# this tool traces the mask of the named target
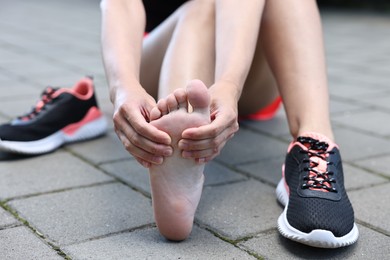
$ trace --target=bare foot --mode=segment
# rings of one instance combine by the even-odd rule
[[[157,107],[151,113],[151,124],[161,130],[166,132],[171,136],[174,152],[172,156],[165,159],[162,165],[154,165],[149,169],[154,213],[157,226],[161,234],[168,239],[178,241],[186,239],[191,232],[195,213],[197,207],[200,199],[203,186],[204,177],[203,172],[204,168],[204,164],[197,163],[192,159],[186,159],[181,156],[181,152],[178,148],[178,142],[181,138],[182,132],[188,128],[200,126],[210,123],[210,114],[209,110],[210,102],[210,98],[206,87],[200,80],[193,80],[188,84],[186,89],[179,89],[165,99],[159,101]],[[188,102],[192,105],[193,111],[188,112]]]

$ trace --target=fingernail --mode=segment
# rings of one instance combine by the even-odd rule
[[[183,150],[187,150],[188,148],[188,144],[184,142],[179,142],[178,146],[179,148],[179,149]]]
[[[192,153],[187,151],[183,151],[182,153],[182,157],[185,158],[191,158]]]
[[[155,157],[153,157],[153,162],[155,162],[157,164],[162,164],[163,160],[163,157],[157,156]]]
[[[151,164],[147,162],[143,161],[142,164],[145,168],[150,168],[151,166]]]
[[[205,163],[206,159],[204,158],[198,158],[197,160],[199,164],[201,164]]]
[[[163,154],[165,156],[171,156],[173,154],[173,150],[171,148],[166,150],[165,150]]]

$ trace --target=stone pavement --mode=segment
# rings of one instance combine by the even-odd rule
[[[281,175],[281,165],[290,139],[283,110],[273,120],[265,122],[242,122],[240,130],[215,161],[208,166],[204,192],[196,217],[196,224],[189,239],[181,243],[169,243],[159,235],[153,221],[147,171],[139,166],[123,149],[111,126],[108,134],[99,139],[65,146],[54,153],[35,157],[18,157],[0,152],[0,259],[257,259],[384,259],[390,256],[390,205],[389,201],[390,179],[390,14],[378,15],[367,13],[347,13],[324,11],[323,16],[329,72],[332,120],[336,136],[343,154],[347,188],[356,213],[356,218],[361,234],[358,242],[353,246],[334,250],[314,249],[284,239],[277,232],[276,221],[283,208],[276,202],[274,190]],[[99,41],[100,13],[98,0],[0,0],[0,124],[27,111],[35,103],[45,85],[71,86],[84,75],[94,75],[100,104],[109,121],[112,112],[100,56]]]

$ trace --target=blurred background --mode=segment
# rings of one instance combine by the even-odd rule
[[[390,203],[386,202],[389,198],[390,182],[390,0],[318,0],[322,16],[329,81],[331,118],[337,141],[342,151],[347,191],[354,206],[356,219],[361,235],[356,245],[338,250],[318,250],[302,246],[281,238],[276,228],[276,220],[282,210],[276,202],[274,191],[281,175],[280,170],[288,144],[291,140],[284,112],[282,108],[273,120],[261,122],[242,122],[240,130],[206,172],[205,190],[198,213],[194,233],[186,243],[174,244],[163,243],[153,224],[147,172],[126,152],[116,136],[111,123],[113,109],[110,101],[101,57],[100,42],[100,19],[99,0],[0,0],[0,123],[4,123],[30,110],[37,100],[43,88],[48,85],[70,87],[84,75],[94,75],[99,103],[111,125],[107,135],[99,139],[65,146],[53,153],[35,157],[15,158],[0,151],[0,259],[58,259],[117,259],[153,259],[164,256],[169,259],[210,259],[208,254],[238,259],[255,255],[267,259],[388,259],[390,252]],[[174,0],[148,0],[169,2]]]

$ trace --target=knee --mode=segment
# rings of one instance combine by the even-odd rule
[[[196,22],[198,24],[203,26],[206,25],[213,25],[215,20],[215,1],[213,0],[191,0],[193,1],[189,1],[182,5],[181,10],[181,16],[180,14],[181,19],[184,19]]]

